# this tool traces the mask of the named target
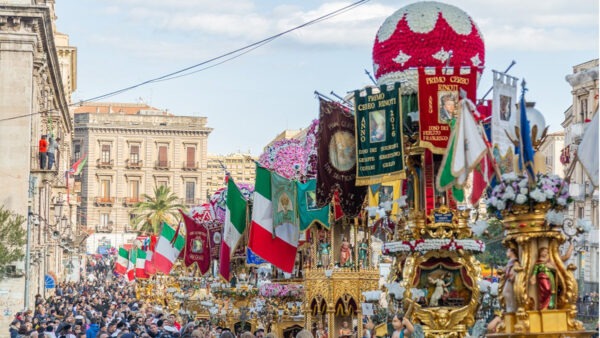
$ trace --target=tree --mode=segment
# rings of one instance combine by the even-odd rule
[[[137,203],[132,213],[137,215],[132,221],[132,225],[141,232],[151,232],[157,234],[161,231],[161,223],[166,222],[171,224],[179,222],[179,209],[185,209],[185,206],[179,203],[179,198],[166,186],[159,186],[154,188],[154,196],[150,196],[146,194],[143,195],[144,201]]]
[[[480,239],[484,241],[486,245],[486,248],[484,253],[478,255],[479,262],[489,266],[493,270],[499,266],[503,266],[507,264],[506,249],[502,244],[502,240],[504,237],[504,227],[502,222],[495,218],[488,219],[489,226],[486,230],[486,232]]]
[[[22,259],[24,255],[24,246],[26,243],[26,230],[23,226],[26,220],[24,216],[15,213],[7,209],[3,206],[0,206],[0,272],[4,272],[8,264]]]

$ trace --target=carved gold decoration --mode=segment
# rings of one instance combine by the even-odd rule
[[[416,214],[413,214],[411,218],[415,220],[415,230],[413,233],[415,239],[425,238],[440,239],[450,239],[448,238],[461,239],[472,237],[472,232],[468,225],[469,209],[461,211],[454,210],[445,205],[439,207],[441,208],[433,209],[427,217],[427,222],[419,221],[423,219]],[[451,214],[452,218],[451,222],[436,222],[435,215],[437,214]]]

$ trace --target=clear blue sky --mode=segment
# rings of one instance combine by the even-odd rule
[[[224,154],[239,151],[259,154],[264,145],[285,128],[296,129],[306,127],[318,114],[318,104],[312,93],[316,90],[327,94],[332,90],[341,95],[370,83],[363,70],[372,70],[371,49],[376,32],[385,19],[398,9],[412,2],[402,1],[372,0],[366,4],[334,18],[283,37],[228,63],[186,77],[145,86],[108,99],[114,102],[134,102],[141,98],[152,106],[168,110],[177,115],[206,116],[214,130],[209,138],[209,152]],[[86,99],[128,86],[202,61],[259,40],[351,3],[343,1],[287,0],[280,1],[252,0],[103,0],[69,1],[58,0],[56,5],[58,30],[70,35],[71,44],[78,48],[78,87],[73,100]],[[571,103],[570,87],[563,78],[572,71],[572,66],[598,57],[598,1],[582,0],[547,0],[543,1],[503,0],[457,0],[446,2],[464,9],[478,24],[486,42],[486,69],[479,85],[480,96],[491,86],[491,69],[504,70],[514,59],[517,63],[509,74],[528,80],[528,97],[545,116],[553,131],[560,130],[564,112]]]

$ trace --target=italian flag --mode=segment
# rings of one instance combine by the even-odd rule
[[[460,102],[461,108],[460,115],[457,119],[453,119],[450,123],[452,129],[449,147],[443,158],[440,171],[437,178],[437,186],[438,190],[444,191],[452,187],[454,198],[459,202],[464,201],[464,192],[463,187],[466,181],[468,175],[482,160],[487,152],[487,148],[484,139],[472,113],[476,108],[473,102],[465,98]]]
[[[226,210],[225,223],[223,229],[223,240],[220,249],[220,259],[219,272],[223,278],[229,281],[231,277],[230,274],[230,262],[233,252],[246,228],[247,216],[247,202],[235,183],[233,178],[229,177],[227,184],[227,191]]]
[[[257,166],[256,173],[256,180],[252,213],[252,220],[248,246],[254,253],[283,271],[289,273],[293,272],[298,243],[298,238],[297,234],[290,231],[284,231],[276,232],[273,225],[273,203],[271,199],[271,173],[267,169]]]
[[[137,250],[134,246],[129,252],[129,256],[128,265],[126,273],[128,281],[132,281],[135,279],[136,261],[137,254]]]
[[[185,239],[179,231],[179,226],[176,230],[163,221],[161,234],[157,244],[155,252],[152,256],[152,260],[156,269],[161,272],[168,275],[180,253],[183,249],[185,244]]]
[[[121,275],[126,274],[128,265],[129,259],[129,255],[128,251],[124,248],[120,247],[118,251],[117,261],[116,262],[114,272]]]
[[[156,269],[154,265],[154,263],[152,259],[157,243],[157,236],[155,235],[151,235],[150,238],[148,249],[146,252],[145,269],[146,274],[151,275],[156,274]]]
[[[135,277],[145,279],[149,277],[149,276],[146,272],[145,267],[146,263],[147,255],[146,251],[140,248],[137,248],[136,266],[135,273]]]

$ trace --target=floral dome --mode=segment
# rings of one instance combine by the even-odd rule
[[[417,67],[454,66],[464,67],[473,66],[479,67],[481,74],[485,61],[485,51],[483,38],[476,24],[469,15],[457,7],[439,2],[428,1],[411,4],[400,9],[386,19],[379,29],[373,47],[373,64],[375,77],[379,85],[390,84],[401,81],[405,92],[417,92]]]

